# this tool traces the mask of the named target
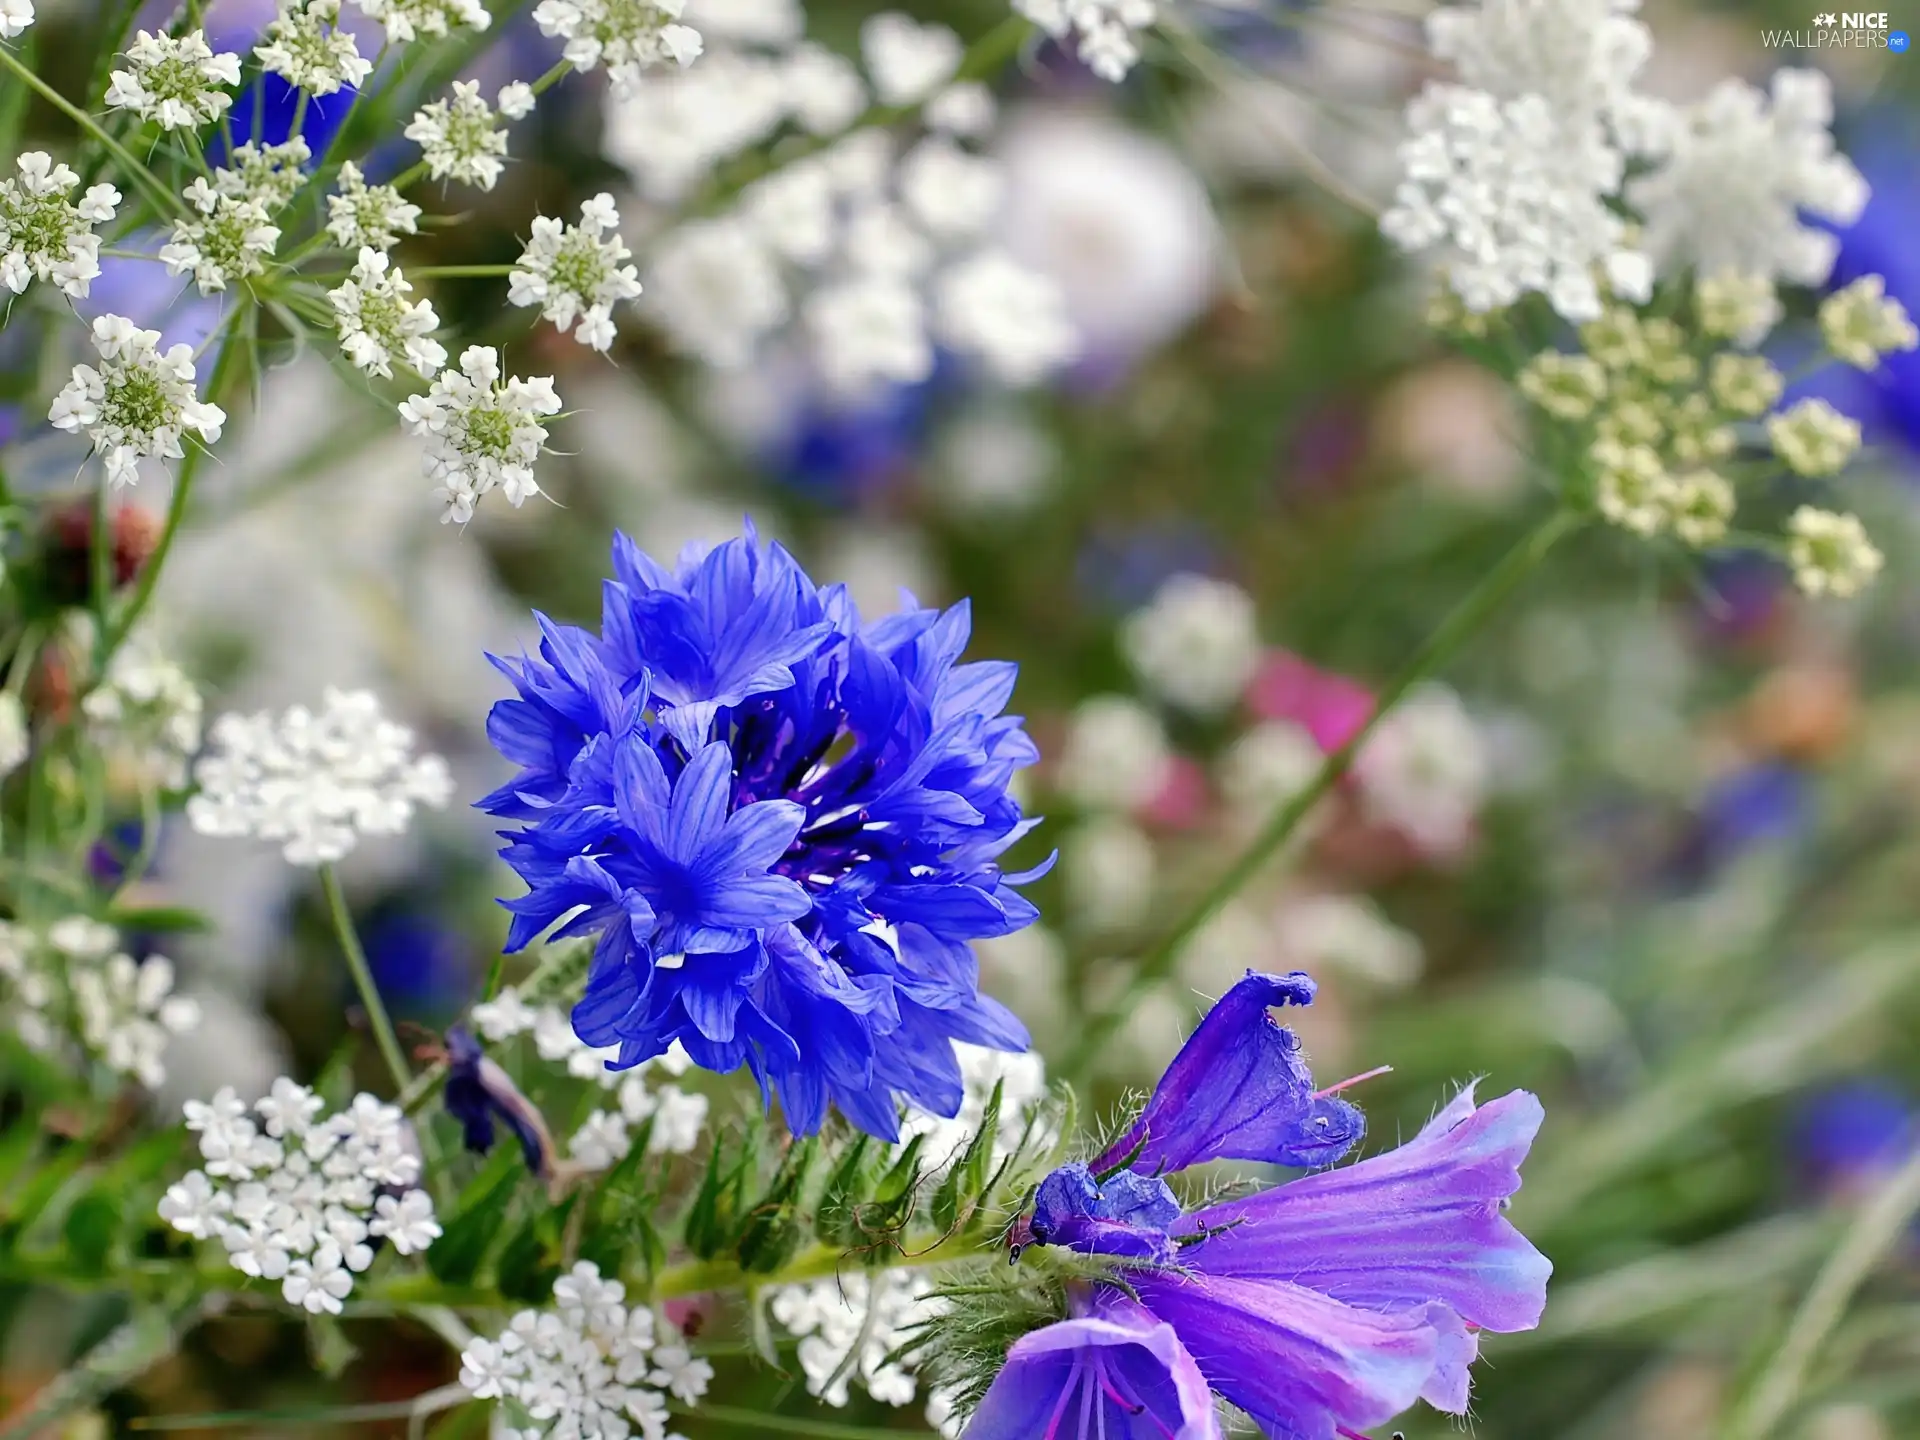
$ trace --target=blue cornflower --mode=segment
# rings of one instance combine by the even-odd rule
[[[1310,1002],[1311,979],[1250,973],[1218,1002],[1173,1062],[1135,1125],[1091,1165],[1068,1165],[1042,1181],[1023,1239],[1113,1257],[1122,1268],[1112,1284],[1074,1282],[1071,1316],[1018,1342],[965,1432],[965,1440],[1217,1440],[1222,1431],[1195,1378],[1283,1440],[1328,1440],[1388,1421],[1420,1399],[1448,1413],[1465,1414],[1478,1330],[1526,1330],[1539,1322],[1551,1265],[1501,1214],[1543,1114],[1536,1098],[1519,1091],[1480,1107],[1466,1089],[1409,1142],[1377,1157],[1187,1211],[1161,1176],[1220,1158],[1265,1161],[1298,1168],[1331,1165],[1361,1137],[1360,1113],[1334,1095],[1315,1091],[1296,1038],[1269,1017],[1269,1006]]]
[[[786,551],[749,530],[745,536],[662,568],[619,535],[598,634],[542,618],[539,656],[495,661],[519,692],[493,709],[488,734],[521,772],[480,805],[515,824],[503,854],[529,888],[511,902],[510,950],[544,933],[597,935],[595,954],[573,1024],[586,1044],[618,1049],[616,1069],[636,1065],[680,1042],[698,1065],[723,1073],[747,1065],[799,1134],[817,1130],[831,1103],[867,1132],[895,1139],[902,1100],[938,1115],[955,1115],[964,1094],[953,1041],[1022,1051],[1028,1036],[1013,1014],[981,994],[970,941],[1008,934],[1036,918],[997,858],[1030,829],[1007,785],[1037,755],[1018,718],[1003,715],[1016,675],[1010,663],[957,664],[971,629],[968,608],[916,609],[864,623],[843,587],[817,587]]]

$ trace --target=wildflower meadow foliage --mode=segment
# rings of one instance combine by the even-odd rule
[[[1769,55],[1750,37],[1621,0],[1478,0],[1429,8],[1038,0],[900,11],[770,0],[224,0],[180,7],[0,0],[0,1440],[158,1429],[353,1427],[578,1440],[933,1434],[970,1440],[1361,1440],[1453,1434],[1886,1440],[1920,1431],[1910,1340],[1920,1195],[1913,941],[1912,453],[1897,418],[1920,338],[1900,233],[1919,142],[1884,76],[1892,37]]]

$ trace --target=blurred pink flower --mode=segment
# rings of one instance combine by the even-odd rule
[[[1346,743],[1368,719],[1376,706],[1372,691],[1348,678],[1316,667],[1289,652],[1277,650],[1271,652],[1249,685],[1245,696],[1248,707],[1261,718],[1293,721],[1307,731],[1323,751],[1331,752]]]

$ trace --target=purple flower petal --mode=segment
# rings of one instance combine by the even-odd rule
[[[1097,1315],[1061,1321],[1025,1336],[1010,1349],[1008,1359],[963,1434],[963,1440],[1221,1440],[1222,1431],[1204,1378],[1171,1329],[1128,1300],[1103,1303]]]
[[[1532,1328],[1541,1318],[1551,1263],[1501,1214],[1501,1202],[1520,1187],[1519,1168],[1544,1117],[1536,1097],[1516,1091],[1477,1109],[1469,1086],[1406,1145],[1350,1166],[1310,1175],[1256,1195],[1212,1206],[1189,1217],[1195,1227],[1231,1227],[1189,1249],[1186,1260],[1211,1275],[1283,1280],[1337,1295],[1354,1304],[1386,1306],[1445,1304],[1474,1326],[1501,1333]]]
[[[1173,1061],[1135,1124],[1092,1165],[1099,1171],[1124,1161],[1143,1174],[1172,1173],[1213,1159],[1232,1158],[1309,1168],[1333,1163],[1361,1137],[1365,1126],[1359,1111],[1337,1099],[1314,1099],[1312,1079],[1296,1037],[1267,1014],[1272,1005],[1309,1005],[1316,987],[1302,971],[1282,977],[1251,971],[1216,1003]]]

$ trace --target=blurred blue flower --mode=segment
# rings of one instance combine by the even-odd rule
[[[1185,1213],[1162,1176],[1222,1158],[1313,1168],[1339,1160],[1363,1134],[1358,1110],[1314,1086],[1296,1037],[1269,1016],[1271,1006],[1310,1003],[1315,988],[1308,976],[1249,973],[1215,1005],[1175,1059],[1132,1127],[1090,1165],[1063,1166],[1040,1185],[1027,1229],[1033,1241],[1127,1261],[1111,1295],[1096,1291],[1092,1309],[1146,1335],[1157,1322],[1170,1326],[1178,1342],[1173,1356],[1130,1356],[1132,1399],[1115,1403],[1138,1414],[1152,1384],[1164,1414],[1184,1412],[1181,1360],[1194,1364],[1211,1387],[1271,1435],[1326,1437],[1385,1422],[1421,1399],[1448,1413],[1465,1414],[1477,1330],[1514,1331],[1538,1324],[1551,1265],[1501,1214],[1543,1115],[1535,1097],[1517,1091],[1477,1109],[1469,1086],[1406,1145],[1367,1160]],[[969,1440],[1027,1440],[1041,1376],[1025,1362],[1002,1373],[966,1433]],[[1084,1398],[1079,1423],[1053,1433],[1093,1440],[1098,1396],[1086,1388],[1082,1357],[1072,1369],[1053,1367],[1055,1416],[1073,1385]]]
[[[1703,796],[1681,847],[1675,867],[1683,883],[1700,884],[1745,854],[1766,846],[1790,841],[1806,833],[1813,816],[1813,789],[1810,777],[1800,768],[1776,760],[1751,764],[1714,779]]]
[[[931,407],[931,384],[889,387],[855,404],[814,398],[801,405],[767,447],[767,462],[774,476],[783,483],[817,499],[840,504],[853,502],[888,487],[911,468],[925,447]]]
[[[1885,1080],[1865,1078],[1842,1081],[1802,1101],[1790,1125],[1789,1144],[1794,1172],[1810,1191],[1831,1198],[1846,1198],[1880,1182],[1907,1158],[1920,1134],[1913,1107],[1905,1093]]]
[[[1081,549],[1077,568],[1080,585],[1099,605],[1115,613],[1128,613],[1147,604],[1167,578],[1182,572],[1206,574],[1217,568],[1219,547],[1201,525],[1169,519],[1146,527],[1096,532]]]
[[[489,1152],[494,1142],[496,1122],[505,1125],[519,1141],[528,1169],[539,1178],[552,1176],[556,1162],[556,1148],[541,1113],[518,1089],[502,1067],[486,1056],[479,1042],[466,1030],[456,1026],[446,1034],[447,1074],[443,1099],[448,1112],[462,1124],[465,1148],[481,1155]]]
[[[448,1012],[464,1003],[473,986],[474,975],[466,942],[455,930],[430,917],[406,908],[376,909],[362,927],[362,939],[368,962],[379,990],[395,1009],[414,1014]]]
[[[1007,790],[1014,771],[1037,758],[1018,718],[1002,715],[1017,673],[1010,663],[956,664],[971,629],[968,609],[913,609],[864,624],[842,586],[818,588],[783,549],[749,532],[667,571],[618,535],[599,635],[542,618],[540,657],[495,661],[520,693],[494,706],[488,735],[521,772],[480,806],[514,823],[504,855],[530,889],[514,901],[509,949],[520,948],[551,926],[600,937],[574,1027],[588,1045],[620,1048],[616,1068],[632,1067],[680,1042],[699,1065],[725,1073],[746,1064],[798,1134],[817,1130],[830,1102],[871,1134],[896,1137],[900,1098],[940,1116],[956,1114],[964,1094],[953,1041],[1022,1051],[1028,1035],[1013,1014],[981,994],[969,941],[1011,933],[1036,918],[997,858],[1032,828]]]

